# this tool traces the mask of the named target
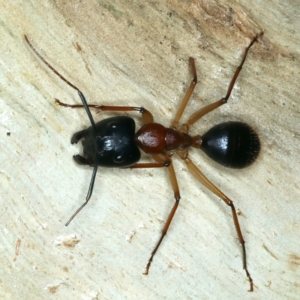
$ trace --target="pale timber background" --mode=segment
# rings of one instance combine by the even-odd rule
[[[299,299],[300,289],[300,196],[299,192],[300,66],[299,44],[300,38],[300,1],[259,0],[223,1],[206,0],[182,1],[99,1],[10,1],[0,0],[0,122],[1,194],[0,299]],[[192,133],[201,134],[219,121],[240,120],[249,123],[259,132],[262,143],[262,151],[256,163],[248,169],[237,171],[218,166],[198,151],[192,149],[190,156],[209,178],[235,202],[247,247],[249,268],[255,284],[254,293],[248,293],[248,282],[242,269],[241,252],[229,208],[189,174],[183,162],[174,158],[182,199],[168,234],[154,259],[149,276],[142,275],[144,268],[174,201],[166,170],[137,170],[99,169],[93,196],[88,205],[67,228],[64,224],[85,198],[92,170],[75,164],[71,157],[82,149],[69,143],[71,134],[90,125],[85,112],[58,107],[54,102],[54,97],[69,103],[80,103],[77,94],[41,63],[25,43],[23,37],[24,32],[45,58],[67,78],[81,89],[91,104],[144,106],[153,112],[156,121],[169,125],[191,81],[188,64],[189,56],[195,57],[199,83],[182,121],[195,110],[224,96],[229,82],[251,37],[262,29],[265,34],[252,48],[228,104],[206,116],[194,126]],[[94,114],[97,121],[109,114]]]

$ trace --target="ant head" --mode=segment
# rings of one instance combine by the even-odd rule
[[[93,165],[97,165],[105,167],[127,167],[132,165],[139,161],[141,155],[135,141],[135,123],[132,118],[125,116],[118,116],[105,119],[95,124],[95,129],[92,127],[88,128],[84,133],[83,138],[84,138],[83,145],[83,152],[89,164]]]

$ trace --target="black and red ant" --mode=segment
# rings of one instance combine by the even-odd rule
[[[83,105],[71,105],[63,103],[56,99],[57,103],[62,106],[74,108],[80,108],[84,107],[92,125],[88,128],[75,133],[71,139],[72,145],[82,139],[84,157],[76,154],[73,158],[78,164],[83,165],[93,166],[93,172],[85,202],[76,211],[67,222],[66,227],[88,202],[91,197],[98,167],[125,168],[154,168],[167,167],[175,199],[175,203],[163,228],[161,237],[152,252],[144,274],[148,274],[153,258],[167,232],[179,204],[180,193],[172,161],[172,157],[175,152],[183,160],[190,171],[198,180],[226,203],[231,209],[236,230],[243,254],[243,266],[250,283],[250,291],[253,291],[253,281],[247,268],[245,244],[235,208],[233,202],[211,182],[207,178],[191,160],[188,155],[189,147],[199,148],[215,161],[224,166],[232,168],[245,168],[255,161],[260,151],[260,143],[257,133],[247,124],[240,122],[230,122],[222,123],[213,127],[203,135],[189,136],[189,129],[192,125],[204,116],[227,102],[250,49],[262,34],[262,32],[254,37],[245,51],[242,61],[236,70],[228,88],[226,96],[217,101],[198,110],[190,116],[187,122],[179,126],[179,122],[188,102],[197,83],[197,77],[194,59],[190,57],[189,61],[193,77],[192,81],[169,129],[158,123],[155,123],[151,113],[143,107],[88,105],[82,92],[52,67],[38,52],[29,41],[26,35],[24,36],[27,43],[36,55],[58,76],[66,83],[78,92]],[[142,114],[143,126],[135,133],[135,121],[127,116],[117,116],[105,119],[96,123],[91,114],[89,107],[95,108],[100,111],[136,111]],[[138,163],[141,157],[140,149],[151,155],[155,162],[149,163]]]

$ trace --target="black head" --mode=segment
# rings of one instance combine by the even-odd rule
[[[225,122],[217,125],[210,129],[207,133],[202,136],[202,140],[201,149],[212,159],[223,166],[233,168],[243,168],[252,164],[256,159],[260,151],[260,141],[257,134],[250,126],[245,123],[239,122]]]
[[[91,165],[97,165],[105,167],[127,167],[132,165],[139,161],[141,155],[138,147],[135,141],[135,123],[132,118],[125,116],[118,116],[105,119],[95,124],[95,128],[91,127],[84,131],[83,138],[84,138],[83,145],[83,152],[87,162]]]

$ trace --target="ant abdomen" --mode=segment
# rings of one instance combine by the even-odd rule
[[[202,136],[202,143],[200,148],[212,159],[218,163],[226,167],[241,169],[251,165],[256,159],[260,151],[260,141],[257,134],[248,124],[240,122],[225,122],[212,127],[209,131]]]

